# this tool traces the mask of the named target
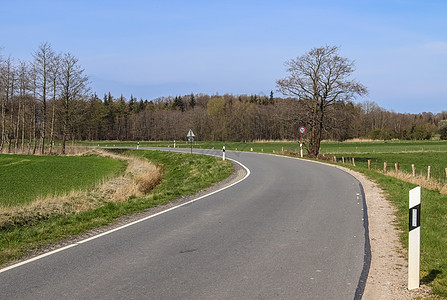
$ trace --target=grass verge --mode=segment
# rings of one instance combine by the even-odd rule
[[[117,202],[108,202],[101,206],[90,210],[64,215],[56,215],[40,221],[30,226],[22,226],[0,230],[0,265],[22,257],[31,251],[38,249],[74,235],[84,232],[90,229],[108,224],[118,217],[142,211],[160,205],[165,204],[179,197],[193,194],[226,178],[234,171],[231,163],[214,157],[157,151],[145,151],[115,150],[116,154],[136,156],[142,159],[147,159],[162,168],[162,182],[148,193],[141,196],[130,196],[127,201]]]

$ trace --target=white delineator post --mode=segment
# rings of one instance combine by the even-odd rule
[[[303,143],[300,143],[300,157],[303,158]]]
[[[226,158],[225,150],[225,146],[223,146],[222,153],[222,159],[225,160]]]
[[[409,233],[408,268],[408,290],[419,288],[420,284],[420,223],[421,201],[421,187],[417,187],[409,191]]]

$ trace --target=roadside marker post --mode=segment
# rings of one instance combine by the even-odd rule
[[[140,146],[140,142],[137,142],[137,150],[138,150]]]
[[[299,127],[300,139],[300,157],[303,158],[303,143],[301,141],[303,137],[306,132],[306,128],[304,126],[300,126],[302,127]]]
[[[226,158],[225,150],[225,146],[223,146],[222,153],[222,157],[224,161]]]
[[[421,187],[417,187],[409,191],[409,236],[408,259],[408,289],[411,290],[419,288],[420,284],[420,230],[421,196]]]

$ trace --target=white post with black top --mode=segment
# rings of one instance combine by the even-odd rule
[[[408,289],[411,290],[419,288],[420,284],[420,227],[421,201],[421,187],[417,187],[409,191],[409,237],[408,260]]]
[[[225,160],[226,160],[225,147],[226,146],[223,146],[222,151],[222,159]]]

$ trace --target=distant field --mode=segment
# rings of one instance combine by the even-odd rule
[[[441,141],[401,141],[373,142],[323,142],[321,146],[321,153],[329,154],[344,153],[395,153],[418,152],[436,151],[439,152],[447,152],[447,141]]]
[[[252,148],[254,152],[262,152],[271,153],[283,150],[296,151],[300,148],[297,142],[246,142],[221,142],[197,141],[193,143],[193,149],[222,149],[222,147],[226,145],[226,149],[230,151],[251,151]],[[110,141],[97,141],[93,142],[79,142],[75,145],[84,146],[125,146],[136,147],[138,142],[134,141],[130,142]],[[145,141],[140,142],[140,147],[174,147],[174,142],[175,141],[155,141],[151,142]],[[178,148],[189,148],[191,145],[185,141],[176,141],[175,146]]]
[[[19,155],[6,155],[0,154],[0,206],[13,206],[28,203],[37,197],[62,193],[75,189],[81,189],[90,187],[105,178],[125,169],[125,162],[105,157],[91,156],[72,156],[74,157]]]
[[[430,151],[447,152],[447,141],[432,140],[434,141],[395,141],[347,142],[322,142],[321,147],[321,154],[352,153],[390,153],[413,152],[425,152]],[[283,150],[299,152],[299,145],[298,141],[294,142],[218,142],[198,141],[193,143],[193,148],[212,149],[210,148],[221,149],[225,145],[227,150],[249,151],[270,153],[277,152]],[[97,141],[95,142],[78,142],[77,145],[88,146],[126,146],[137,147],[137,141],[128,142],[112,141]],[[145,146],[152,147],[174,147],[174,141],[153,141],[155,142],[142,141],[139,146],[143,147]],[[176,147],[186,148],[191,146],[185,141],[176,141]]]
[[[347,164],[351,164],[352,162],[351,158],[354,158],[356,166],[364,167],[367,168],[368,164],[368,160],[371,160],[371,168],[374,170],[378,170],[382,171],[384,167],[384,162],[387,162],[387,170],[395,170],[395,163],[399,163],[399,170],[406,173],[411,174],[412,172],[412,164],[415,164],[415,175],[427,176],[428,166],[431,166],[430,170],[431,178],[436,179],[443,182],[447,181],[445,170],[447,167],[447,152],[431,152],[411,153],[407,153],[374,153],[364,154],[344,153],[340,153],[336,156],[339,163],[341,161],[341,157],[344,156]]]

